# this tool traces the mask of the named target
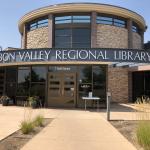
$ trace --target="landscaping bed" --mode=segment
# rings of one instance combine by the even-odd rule
[[[138,144],[136,136],[136,130],[138,125],[138,121],[127,121],[119,120],[121,121],[116,120],[118,121],[110,121],[110,122],[122,135],[128,139],[128,141],[132,143],[137,149],[138,150],[143,150],[143,148],[140,148],[142,147]]]
[[[45,127],[49,124],[50,124],[53,119],[49,118],[50,119],[46,118],[48,119],[44,119],[43,126],[39,126],[34,129],[34,131],[28,134],[24,134],[20,131],[22,130],[19,130],[9,136],[4,139],[0,141],[0,150],[19,150],[30,140],[37,134]]]

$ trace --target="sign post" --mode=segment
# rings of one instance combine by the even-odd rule
[[[110,92],[107,92],[107,121],[110,121],[110,106],[111,94]]]

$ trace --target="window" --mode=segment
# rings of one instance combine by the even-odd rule
[[[47,27],[48,25],[48,19],[49,18],[45,17],[44,18],[30,22],[29,24],[28,22],[27,29],[29,31],[31,31],[35,29],[43,27]]]
[[[55,32],[55,47],[60,48],[85,48],[90,47],[91,43],[91,32],[89,28],[74,28],[70,29],[56,29]]]
[[[88,96],[88,93],[92,91],[92,66],[90,65],[88,66],[80,66],[79,69],[79,73],[80,71],[79,76],[79,80],[78,78],[79,82],[78,80],[79,84],[79,97],[81,98],[83,96]]]
[[[73,17],[69,16],[63,16],[59,17],[55,17],[55,24],[60,24],[71,23],[71,18]]]
[[[70,48],[71,46],[71,29],[66,29],[68,28],[64,29],[56,29],[55,32],[55,47],[60,48]]]
[[[57,48],[86,48],[91,47],[91,26],[90,24],[91,20],[91,16],[87,14],[80,14],[80,15],[76,13],[75,14],[73,13],[74,14],[70,14],[63,16],[55,16],[55,31],[54,35],[55,35],[54,43],[54,47]]]
[[[114,16],[115,17],[103,16],[97,16],[96,23],[97,21],[97,24],[113,25],[118,27],[122,27],[125,28],[126,26],[126,21],[122,19],[118,18]]]
[[[85,15],[78,15],[80,16],[76,15],[72,15],[74,16],[61,16],[55,17],[55,24],[61,24],[76,23],[90,23],[91,21],[90,22],[91,18],[92,17]]]
[[[45,84],[47,72],[47,67],[43,66],[32,66],[31,72],[31,76],[30,91],[30,96],[38,96],[40,99],[42,103],[42,107],[44,105],[45,97],[46,83]]]
[[[79,48],[90,47],[91,42],[89,41],[91,40],[90,37],[91,31],[89,29],[81,28],[74,28],[76,29],[72,29],[72,47],[75,48]]]
[[[91,18],[90,16],[73,16],[73,20],[72,18],[74,24],[75,23],[90,23],[91,21],[90,22]]]
[[[29,95],[30,81],[30,68],[28,67],[19,67],[18,70],[18,85],[17,92],[17,96],[28,96]]]
[[[107,17],[97,16],[97,24],[103,24],[112,25],[113,23],[113,18],[109,17]]]
[[[126,22],[123,20],[118,19],[114,19],[114,26],[122,27],[125,28],[126,26]]]
[[[16,103],[15,99],[16,95],[16,91],[17,83],[16,85],[17,81],[17,68],[15,67],[7,67],[6,70],[6,78],[5,82],[6,80],[5,87],[5,91],[7,95],[8,96],[13,99],[14,105]]]
[[[101,65],[102,66],[93,66],[93,94],[94,96],[98,96],[101,97],[101,100],[106,98],[106,67]]]
[[[133,21],[132,30],[132,31],[138,33],[139,32],[139,28],[137,24],[134,22]]]
[[[46,78],[46,67],[38,66],[39,67],[36,66],[34,67],[32,67],[31,74],[31,82],[45,82]]]

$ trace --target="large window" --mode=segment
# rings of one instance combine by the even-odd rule
[[[42,105],[44,105],[45,97],[45,90],[46,83],[47,67],[45,66],[34,66],[30,67],[19,67],[18,70],[18,78],[17,95],[17,103],[18,105],[23,104],[22,101],[26,101],[29,95],[30,96],[38,96],[40,99],[42,103]]]
[[[100,97],[102,103],[105,105],[106,99],[106,66],[100,65],[86,65],[82,66],[79,66],[78,69],[79,75],[78,79],[78,83],[79,87],[78,86],[79,92],[78,105],[79,107],[84,105],[82,98],[84,96],[88,96],[89,92],[92,92],[93,94],[93,96],[97,96]],[[88,102],[87,105],[91,107],[92,106],[91,102]]]
[[[18,70],[18,85],[17,92],[17,96],[29,96],[30,81],[30,67],[19,67]]]
[[[79,15],[69,14],[71,15],[61,16],[55,16],[55,34],[54,47],[59,48],[87,48],[91,46],[91,28],[90,30],[91,25],[90,24],[91,20],[91,16],[89,15],[85,15],[83,14]]]
[[[102,99],[100,100],[104,100],[106,97],[106,67],[101,65],[102,66],[93,66],[93,94],[94,96],[98,96]]]
[[[46,85],[45,81],[46,83],[47,68],[48,67],[42,66],[33,66],[31,69],[31,77],[30,92],[30,96],[38,96],[40,99],[42,103],[42,105],[44,105]]]
[[[14,105],[16,103],[15,99],[16,95],[16,91],[17,83],[16,85],[17,81],[17,68],[15,67],[8,67],[10,68],[6,68],[6,78],[5,82],[6,80],[5,87],[5,94],[11,98],[12,100],[13,98]]]
[[[85,28],[75,28],[71,29],[56,29],[55,32],[55,47],[60,48],[83,48],[90,47],[91,42],[90,41],[90,36],[91,38],[90,33],[91,35],[90,30],[91,29]]]
[[[40,66],[34,66],[33,68],[32,66],[31,75],[31,82],[45,82],[46,78],[46,67]]]
[[[63,28],[65,29],[55,29],[55,47],[60,48],[70,48],[71,46],[71,29],[65,28],[67,29]]]

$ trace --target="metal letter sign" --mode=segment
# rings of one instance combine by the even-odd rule
[[[124,49],[104,49],[100,48],[78,49],[59,49],[51,48],[53,49],[48,48],[50,49],[24,49],[16,50],[4,51],[0,51],[0,63],[5,63],[30,62],[53,61],[85,61],[104,62],[125,62],[144,63],[150,63],[150,51],[148,50],[144,50]]]

